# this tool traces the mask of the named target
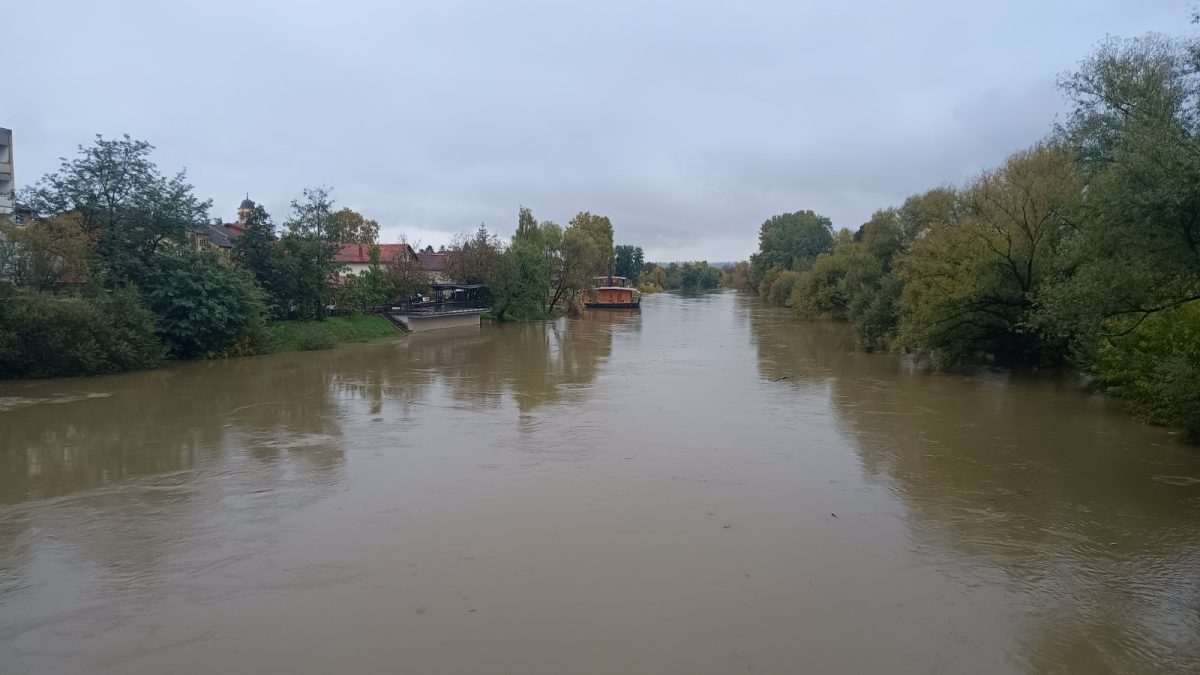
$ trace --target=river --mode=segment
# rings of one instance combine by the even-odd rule
[[[616,312],[544,324],[486,325],[333,350],[175,365],[163,370],[92,379],[0,383],[0,671],[7,673],[689,673],[1013,673],[1196,672],[1200,665],[1200,453],[1126,416],[1113,401],[1083,392],[1070,378],[1002,373],[928,374],[898,356],[858,353],[844,325],[798,322],[787,313],[726,292],[697,296],[647,295],[641,313]]]

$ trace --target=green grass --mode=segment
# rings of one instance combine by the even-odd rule
[[[367,315],[329,317],[323,321],[278,321],[268,325],[270,352],[309,351],[329,349],[341,344],[362,342],[389,337],[394,337],[401,334],[395,326],[382,317]]]

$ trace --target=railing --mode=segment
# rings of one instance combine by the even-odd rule
[[[460,300],[459,301],[425,302],[405,303],[393,306],[392,312],[411,315],[424,315],[448,313],[454,313],[483,310],[488,308],[488,303],[482,300]]]

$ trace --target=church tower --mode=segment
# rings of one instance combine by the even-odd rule
[[[244,227],[256,206],[254,202],[250,200],[247,193],[246,198],[241,203],[238,209],[238,224]]]

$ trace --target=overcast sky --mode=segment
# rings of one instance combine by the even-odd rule
[[[194,0],[112,1],[8,0],[0,12],[5,80],[0,100],[0,125],[13,128],[17,185],[29,185],[98,133],[148,139],[164,173],[186,168],[199,196],[214,199],[213,213],[229,220],[246,191],[281,221],[303,186],[329,184],[338,202],[381,221],[383,242],[395,241],[401,232],[435,246],[482,223],[508,237],[523,203],[540,219],[565,222],[582,209],[610,216],[618,243],[640,244],[650,260],[740,260],[754,250],[758,225],[772,214],[808,208],[829,216],[838,227],[857,227],[877,209],[938,184],[958,184],[1046,134],[1063,107],[1054,79],[1080,61],[1104,35],[1191,34],[1190,3],[1180,0],[777,2],[652,2],[311,0]]]

